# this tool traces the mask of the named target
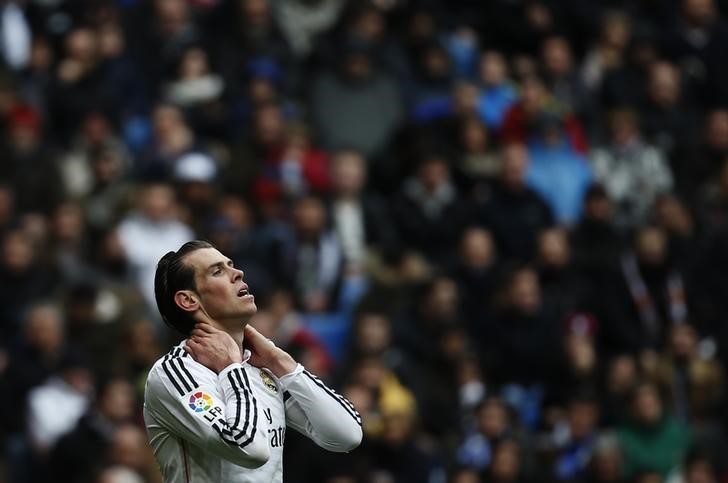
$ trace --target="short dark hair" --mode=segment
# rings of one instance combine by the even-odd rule
[[[183,244],[179,250],[166,253],[157,264],[154,283],[156,304],[163,320],[167,325],[185,335],[189,335],[196,323],[190,314],[179,307],[174,300],[175,294],[180,290],[196,290],[194,269],[182,260],[190,253],[200,249],[209,248],[216,248],[210,243],[203,240],[195,240]]]

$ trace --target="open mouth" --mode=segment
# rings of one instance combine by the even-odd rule
[[[237,296],[239,297],[243,297],[249,295],[249,292],[247,288],[242,288],[238,291]]]

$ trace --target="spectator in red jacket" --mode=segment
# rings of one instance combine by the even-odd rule
[[[542,79],[533,75],[523,80],[520,95],[520,100],[507,111],[500,133],[502,143],[527,143],[537,132],[538,120],[546,113],[555,114],[562,118],[566,137],[572,148],[580,154],[586,154],[588,150],[587,140],[580,122],[566,107],[559,103],[547,89]]]

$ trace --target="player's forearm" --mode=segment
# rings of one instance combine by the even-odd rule
[[[330,451],[339,452],[347,452],[352,450],[360,444],[362,438],[361,417],[350,402],[345,398],[326,386],[318,377],[304,370],[302,366],[298,365],[295,371],[283,377],[280,381],[283,387],[291,396],[300,412],[296,410],[287,411],[287,417],[303,419],[295,421],[297,426],[305,429],[307,434],[320,446]]]
[[[213,422],[213,427],[220,437],[221,442],[234,447],[238,450],[234,459],[229,458],[232,462],[245,467],[259,467],[269,459],[269,449],[267,439],[267,424],[265,419],[262,415],[263,408],[259,405],[250,385],[245,371],[240,364],[234,364],[222,370],[218,376],[225,398],[225,415],[224,426],[222,420],[217,421],[217,428]]]

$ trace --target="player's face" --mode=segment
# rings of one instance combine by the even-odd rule
[[[229,322],[238,323],[246,321],[257,311],[253,296],[249,291],[248,285],[244,281],[244,272],[234,267],[232,261],[214,248],[205,248],[194,251],[187,256],[185,261],[193,267],[195,271],[196,291],[200,298],[201,309],[214,320],[222,323]]]

